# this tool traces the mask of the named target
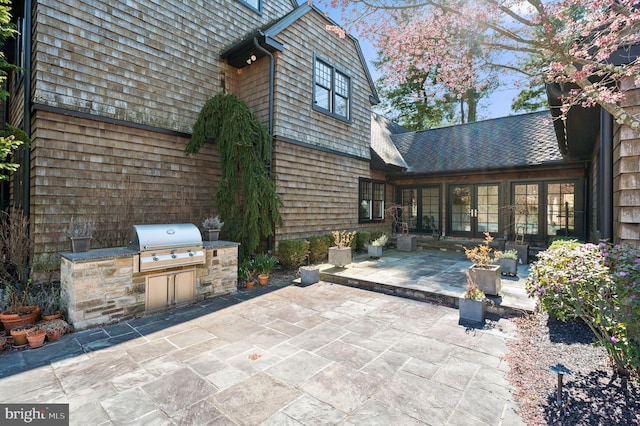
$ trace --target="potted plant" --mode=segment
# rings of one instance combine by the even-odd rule
[[[499,254],[499,262],[501,269],[501,273],[506,275],[517,276],[518,254],[517,250],[507,250]]]
[[[501,253],[493,250],[489,244],[494,240],[488,232],[484,232],[485,237],[484,242],[471,249],[465,248],[465,253],[469,259],[473,264],[468,270],[471,280],[477,285],[480,290],[486,294],[493,295],[497,295],[501,289],[501,272],[500,265],[495,264]]]
[[[37,294],[35,298],[40,309],[42,320],[48,321],[61,318],[64,310],[64,301],[61,295],[61,289],[59,285],[50,284],[48,285],[44,285]]]
[[[28,344],[27,333],[35,328],[34,324],[27,325],[16,327],[10,330],[10,333],[13,338],[14,346],[16,347],[20,347],[24,346]]]
[[[467,288],[463,296],[459,298],[459,319],[464,320],[471,321],[480,323],[484,323],[485,311],[485,295],[472,280],[468,272],[467,273]]]
[[[77,219],[72,215],[67,231],[67,234],[71,240],[72,252],[75,253],[88,251],[90,247],[90,241],[95,230],[95,226],[92,220],[86,219]]]
[[[353,262],[352,259],[351,244],[356,234],[355,230],[351,232],[343,231],[336,231],[338,230],[332,232],[333,246],[329,248],[328,258],[328,262],[338,267],[343,267]]]
[[[38,348],[44,345],[44,341],[46,337],[46,330],[38,326],[36,326],[26,332],[26,337],[30,348],[33,349]]]
[[[29,291],[31,283],[29,279],[24,283],[16,282],[12,284],[5,284],[5,288],[3,294],[3,305],[6,309],[0,313],[0,319],[6,331],[10,331],[15,328],[27,325],[35,324],[40,313],[39,306],[32,304],[32,298]]]
[[[253,288],[255,276],[255,267],[253,259],[250,258],[243,260],[240,264],[238,268],[238,273],[239,279],[243,281],[245,288],[249,289]]]
[[[382,234],[381,236],[376,239],[370,244],[368,246],[368,254],[370,258],[380,258],[382,255],[383,248],[388,241],[388,237],[386,234]]]
[[[202,226],[204,230],[204,236],[206,241],[217,241],[219,236],[220,231],[224,225],[224,222],[220,221],[219,215],[214,217],[211,216],[204,219],[202,223]]]
[[[255,257],[254,260],[255,269],[258,275],[259,284],[263,286],[267,285],[269,277],[273,268],[277,262],[276,258],[267,254],[263,254]]]
[[[57,340],[64,334],[70,330],[69,324],[65,321],[61,319],[52,319],[54,320],[44,321],[39,323],[38,326],[46,332],[46,336],[48,341],[53,341]]]
[[[300,267],[298,272],[300,276],[301,285],[309,285],[314,284],[320,281],[320,271],[318,265],[307,265]]]

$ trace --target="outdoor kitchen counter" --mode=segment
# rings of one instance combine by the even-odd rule
[[[138,251],[129,247],[113,247],[111,248],[92,249],[86,252],[73,253],[68,251],[60,253],[61,256],[73,262],[90,261],[111,258],[130,257],[139,253]],[[216,241],[203,241],[203,245],[205,249],[210,248],[217,249],[221,248],[238,247],[241,243],[221,240]]]
[[[140,316],[148,312],[148,281],[162,275],[180,275],[193,277],[193,303],[206,298],[237,292],[238,242],[220,241],[203,241],[204,261],[200,264],[179,266],[156,270],[138,272],[136,267],[141,252],[131,247],[121,247],[94,249],[82,253],[61,252],[61,284],[67,305],[69,322],[78,330],[100,325],[118,322]]]

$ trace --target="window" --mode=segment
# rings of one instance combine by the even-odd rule
[[[247,5],[251,8],[257,11],[261,11],[261,0],[239,0],[243,3]]]
[[[513,209],[515,232],[521,234],[535,235],[539,234],[539,184],[514,184],[514,204]]]
[[[324,61],[316,58],[314,69],[314,109],[325,112],[344,120],[350,120],[351,96],[351,79],[346,73],[342,72]]]
[[[385,198],[385,183],[380,181],[376,181],[364,179],[360,179],[359,188],[359,221],[361,222],[382,220],[384,218]]]
[[[24,68],[26,64],[25,60],[24,41],[24,37],[23,35],[25,19],[20,17],[17,21],[16,29],[17,33],[15,45],[15,65],[21,68],[16,73],[16,85],[23,78],[24,74],[23,68]]]
[[[555,235],[570,236],[574,235],[575,226],[574,221],[575,206],[574,199],[574,183],[554,183],[552,184],[547,184],[547,236]]]

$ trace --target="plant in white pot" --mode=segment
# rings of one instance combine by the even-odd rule
[[[210,241],[217,241],[219,236],[220,231],[225,224],[220,220],[219,216],[211,216],[204,219],[202,223],[202,226],[204,230],[204,234],[205,240]]]
[[[482,291],[486,294],[493,295],[497,295],[501,289],[501,270],[500,265],[495,264],[501,253],[493,250],[489,244],[494,240],[488,232],[484,232],[485,237],[484,242],[471,249],[465,248],[465,253],[469,259],[474,264],[467,270],[471,279],[478,287]]]
[[[372,243],[368,245],[368,254],[370,258],[378,258],[382,257],[383,247],[387,244],[388,240],[388,236],[386,234],[382,234],[381,236],[375,239]]]
[[[356,235],[356,231],[348,232],[344,230],[342,231],[332,231],[333,244],[335,245],[329,248],[328,258],[328,262],[333,265],[339,267],[343,267],[353,262],[352,259],[351,244]]]
[[[518,254],[517,250],[506,250],[499,254],[499,261],[501,269],[501,273],[506,275],[517,276]]]
[[[89,251],[90,246],[90,241],[95,230],[95,223],[90,219],[77,219],[73,216],[72,216],[67,229],[67,234],[71,241],[72,249],[73,253]]]
[[[462,320],[471,321],[483,324],[485,315],[485,295],[472,280],[467,272],[467,288],[463,296],[459,298],[459,318]]]

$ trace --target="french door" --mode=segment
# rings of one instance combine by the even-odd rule
[[[448,221],[449,233],[452,235],[474,237],[482,238],[484,232],[489,232],[494,235],[499,232],[500,187],[498,184],[476,184],[474,185],[451,185],[449,188],[449,207]]]

